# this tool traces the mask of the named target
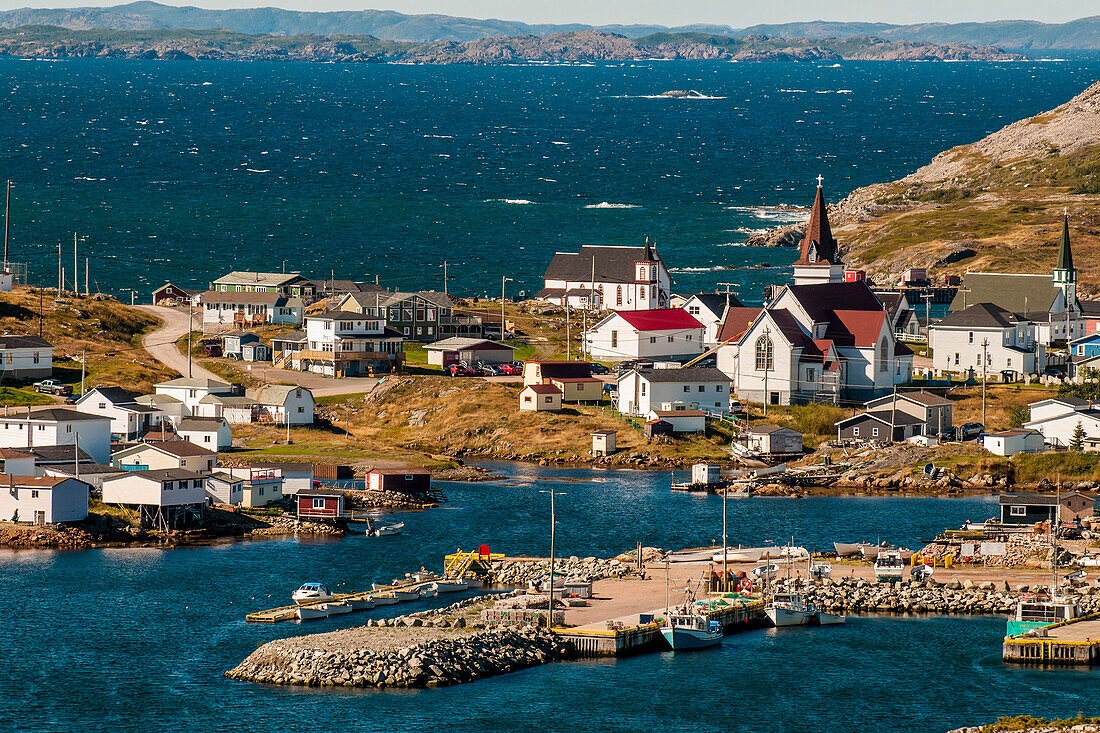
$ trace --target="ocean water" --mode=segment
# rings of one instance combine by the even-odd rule
[[[633,244],[655,238],[680,290],[707,289],[730,282],[747,301],[760,299],[762,284],[786,279],[791,252],[741,248],[750,232],[790,218],[766,207],[811,204],[816,175],[823,175],[830,202],[858,186],[904,175],[948,147],[976,139],[1016,119],[1055,107],[1100,77],[1100,56],[1077,54],[1064,60],[1015,63],[941,63],[739,64],[703,62],[438,67],[226,62],[34,61],[0,58],[0,178],[14,179],[10,258],[30,265],[32,282],[56,283],[58,242],[71,280],[73,232],[85,237],[79,258],[91,257],[92,290],[148,292],[168,279],[199,288],[230,269],[299,270],[317,277],[378,278],[389,287],[443,289],[443,261],[448,260],[451,291],[466,295],[497,293],[502,274],[514,278],[509,294],[535,291],[552,253],[588,243]],[[704,100],[653,99],[664,90],[689,88],[717,98]]]
[[[694,546],[720,535],[721,499],[671,494],[668,472],[560,470],[501,464],[502,479],[480,484],[445,484],[451,502],[445,508],[403,516],[408,533],[395,537],[257,541],[178,550],[114,549],[75,552],[29,551],[0,553],[0,580],[4,588],[0,645],[6,652],[0,670],[0,728],[16,731],[209,731],[338,729],[353,731],[434,730],[457,731],[742,731],[846,733],[930,733],[1020,712],[1062,717],[1097,710],[1097,672],[1029,669],[1004,665],[999,655],[1005,620],[992,617],[855,617],[841,627],[754,632],[728,637],[720,648],[695,654],[651,654],[630,658],[549,665],[457,687],[422,691],[281,689],[226,680],[220,675],[268,639],[353,626],[367,617],[364,613],[307,624],[247,625],[243,614],[282,603],[299,583],[312,579],[355,590],[423,565],[437,566],[445,552],[486,542],[497,552],[547,553],[548,500],[540,488],[560,492],[558,552],[607,556],[640,542],[669,547]],[[991,515],[997,506],[991,498],[808,498],[729,501],[730,538],[748,544],[791,537],[809,546],[826,547],[835,539],[886,539],[914,546],[946,527]]]

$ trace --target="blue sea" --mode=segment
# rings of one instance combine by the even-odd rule
[[[497,293],[502,274],[514,278],[509,295],[535,291],[552,253],[589,243],[632,244],[656,240],[681,292],[731,283],[746,301],[760,300],[762,284],[787,279],[791,252],[740,247],[752,231],[790,220],[768,207],[811,204],[816,177],[822,174],[830,202],[856,187],[905,175],[944,150],[1066,101],[1100,77],[1100,55],[1017,63],[789,63],[649,62],[571,65],[435,66],[89,60],[46,62],[0,58],[0,177],[14,180],[10,258],[30,265],[32,283],[56,283],[58,242],[71,280],[73,232],[83,237],[79,258],[90,257],[92,290],[147,293],[167,280],[199,288],[230,269],[298,270],[316,277],[377,278],[387,287],[443,289],[443,261],[449,262],[450,291],[465,295]],[[653,99],[669,89],[696,89],[714,100]]]
[[[416,604],[301,624],[246,625],[245,613],[285,603],[298,583],[315,579],[343,589],[361,589],[422,565],[439,568],[443,553],[487,543],[495,553],[548,554],[549,505],[541,489],[559,490],[557,548],[560,554],[611,556],[641,543],[665,547],[697,546],[721,536],[721,498],[671,493],[669,472],[546,468],[499,463],[500,479],[478,484],[443,484],[450,501],[445,508],[403,515],[407,534],[379,539],[359,536],[325,540],[278,539],[169,550],[151,548],[0,552],[3,663],[0,667],[0,729],[15,731],[252,731],[334,729],[349,731],[542,731],[832,733],[936,733],[1014,713],[1064,717],[1100,711],[1096,671],[1006,666],[999,655],[1005,620],[997,617],[852,617],[845,626],[748,632],[727,637],[721,647],[694,654],[650,654],[624,659],[552,664],[461,686],[423,691],[300,689],[254,685],[221,677],[265,640],[344,628],[373,615],[424,608]],[[828,548],[833,540],[887,540],[915,547],[943,529],[996,512],[995,498],[814,498],[729,501],[730,540],[748,545],[791,538],[809,547]]]

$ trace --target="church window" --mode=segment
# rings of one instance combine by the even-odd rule
[[[757,371],[772,371],[774,368],[774,349],[772,340],[767,335],[762,335],[757,340],[755,344],[755,367]]]
[[[623,296],[622,287],[620,284],[616,289],[616,306],[622,306],[623,302]]]
[[[887,372],[889,369],[889,344],[888,339],[884,337],[880,343],[879,352],[879,372]]]

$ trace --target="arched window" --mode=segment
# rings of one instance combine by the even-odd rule
[[[774,369],[773,348],[773,341],[766,335],[762,335],[756,340],[755,347],[755,367],[757,371],[771,371]]]
[[[884,336],[879,345],[879,372],[888,372],[890,360],[889,345],[888,339]]]
[[[623,296],[622,287],[620,284],[616,289],[616,306],[623,306]]]

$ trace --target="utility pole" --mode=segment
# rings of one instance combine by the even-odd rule
[[[78,243],[78,236],[76,232],[74,232],[74,237],[73,241],[74,245],[73,254],[74,259],[73,282],[74,295],[79,298],[79,276],[78,255],[77,251]]]
[[[556,512],[555,497],[558,492],[551,490],[540,490],[540,493],[549,493],[550,497],[551,522],[550,525],[550,557],[549,580],[549,600],[547,624],[547,628],[551,628],[553,621],[553,600],[555,585],[555,558],[556,550],[555,546],[556,536]]]
[[[505,283],[513,279],[502,275],[501,307],[501,339],[503,340],[505,337],[506,328],[505,323]]]
[[[727,503],[728,487],[723,487],[722,494],[722,543],[723,547],[722,556],[722,582],[719,587],[719,592],[728,592],[729,588],[728,577],[728,552],[727,529]]]
[[[61,298],[63,293],[63,270],[61,262],[62,260],[62,246],[60,240],[58,243],[58,268],[57,272],[58,276],[58,298]]]
[[[82,366],[81,373],[81,395],[83,396],[86,391],[85,387],[86,367],[86,350],[82,348],[82,353],[81,362]]]
[[[444,292],[445,296],[448,296],[448,262],[444,261],[442,265],[444,270]]]
[[[571,343],[570,320],[570,314],[568,300],[566,296],[565,310],[567,337],[566,341],[567,351],[567,361],[571,359]]]
[[[85,257],[85,297],[90,297],[89,276],[89,258]]]
[[[934,296],[930,293],[925,293],[920,296],[925,302],[926,317],[925,332],[926,342],[930,349],[930,303]]]
[[[347,444],[350,440],[350,401],[346,401],[345,406],[345,443]]]
[[[988,338],[984,338],[982,344],[983,349],[982,364],[982,424],[984,429],[986,422],[986,398],[987,376],[987,371],[986,367],[988,358],[987,353],[988,343]]]
[[[887,442],[891,443],[894,441],[896,408],[897,387],[895,382],[893,389],[891,407],[891,411],[890,434]]]

